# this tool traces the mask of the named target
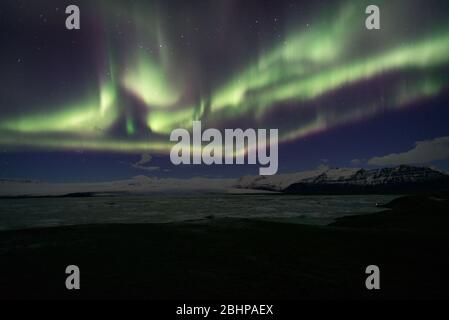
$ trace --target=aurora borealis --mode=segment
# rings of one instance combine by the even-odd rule
[[[32,150],[36,152],[81,150],[99,152],[168,154],[172,145],[168,138],[171,131],[177,128],[190,128],[193,120],[201,120],[204,126],[218,128],[279,128],[281,146],[382,116],[435,101],[446,95],[449,84],[449,7],[442,1],[375,1],[381,10],[381,30],[366,30],[364,23],[366,18],[365,9],[373,1],[241,1],[233,0],[211,1],[75,1],[81,10],[81,31],[64,30],[64,8],[69,2],[43,1],[38,4],[8,0],[1,4],[2,33],[0,147],[15,151]]]

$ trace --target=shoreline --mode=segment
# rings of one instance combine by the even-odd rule
[[[447,255],[449,216],[436,208],[445,209],[447,204],[429,200],[415,210],[416,202],[423,203],[423,198],[405,197],[392,202],[392,209],[378,213],[340,218],[334,223],[327,226],[317,226],[280,222],[230,218],[212,219],[204,223],[126,224],[109,224],[55,227],[5,231],[0,231],[0,299],[146,299],[150,300],[197,299],[266,299],[285,300],[308,299],[418,299],[447,298],[449,260]],[[79,265],[81,272],[81,290],[71,293],[64,288],[65,267],[71,264]],[[374,292],[364,289],[366,265],[377,264],[381,270],[381,290]],[[421,210],[423,206],[432,210],[427,212]]]

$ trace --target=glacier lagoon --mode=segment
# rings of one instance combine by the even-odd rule
[[[32,228],[90,224],[123,223],[171,223],[191,221],[196,222],[208,221],[212,219],[229,218],[260,219],[319,225],[325,225],[342,216],[371,213],[385,210],[375,205],[389,202],[398,196],[391,195],[306,196],[296,195],[259,194],[231,195],[217,194],[199,195],[154,194],[143,196],[113,196],[46,198],[6,198],[0,199],[0,230],[12,230]]]

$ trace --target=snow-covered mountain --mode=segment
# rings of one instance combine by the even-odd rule
[[[324,179],[332,179],[336,181],[347,179],[357,173],[360,169],[347,168],[339,169],[333,169],[325,168],[323,169],[319,169],[288,174],[281,174],[270,176],[245,176],[239,179],[236,186],[237,188],[248,189],[268,190],[273,191],[283,191],[291,185],[300,182],[314,183]]]
[[[122,194],[137,194],[166,193],[191,192],[195,193],[214,192],[221,193],[228,192],[235,183],[235,179],[213,179],[203,178],[179,179],[160,179],[152,177],[142,176],[137,176],[130,179],[106,182],[80,183],[51,183],[28,180],[14,180],[0,179],[0,197],[17,197],[21,196],[30,197],[75,195]]]
[[[106,194],[140,194],[163,193],[230,193],[279,192],[305,194],[346,194],[369,193],[403,193],[415,191],[449,189],[449,175],[426,167],[413,167],[404,165],[392,168],[372,169],[368,170],[355,168],[327,168],[288,174],[282,174],[271,176],[246,176],[239,179],[222,179],[204,178],[176,179],[170,178],[160,179],[152,177],[140,176],[125,180],[106,182],[82,183],[49,183],[30,180],[10,180],[0,179],[0,197],[13,197],[56,196],[75,195],[80,196]]]
[[[244,177],[239,180],[237,187],[242,188],[265,190],[280,191],[290,193],[303,193],[307,194],[332,193],[399,192],[406,192],[418,190],[446,188],[449,187],[449,175],[433,169],[425,167],[415,167],[406,165],[402,165],[397,167],[365,170],[367,169],[348,168],[326,169],[266,177],[262,176],[250,177]]]

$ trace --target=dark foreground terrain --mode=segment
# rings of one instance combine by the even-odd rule
[[[391,209],[381,213],[343,218],[329,226],[322,227],[265,221],[218,219],[200,223],[117,225],[94,225],[0,232],[0,299],[90,298],[191,299],[199,298],[210,299],[242,298],[257,299],[310,299],[321,298],[332,299],[425,298],[449,298],[449,257],[449,217],[448,202],[444,196],[401,197],[386,206]],[[65,267],[71,264],[79,265],[81,272],[81,291],[69,291],[65,289]],[[372,264],[379,265],[381,272],[381,291],[368,291],[365,287],[365,267]]]

